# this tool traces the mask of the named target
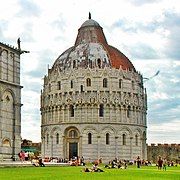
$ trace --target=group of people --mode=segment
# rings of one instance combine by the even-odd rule
[[[167,159],[165,158],[163,159],[160,155],[157,160],[157,164],[156,165],[158,168],[158,170],[164,169],[162,170],[166,171],[166,168],[168,164]],[[142,163],[142,162],[139,156],[138,156],[136,161],[137,165],[137,168],[141,168],[140,167]],[[146,166],[146,163],[145,164]]]
[[[72,166],[81,166],[79,165],[85,166],[85,164],[83,156],[81,158],[79,157],[74,157],[70,159],[69,164]]]
[[[107,165],[105,165],[105,168],[111,169],[112,168],[117,168],[120,169],[118,168],[122,169],[126,169],[127,167],[127,161],[125,160],[119,160],[116,158],[113,160],[108,162],[110,163]]]
[[[36,167],[45,167],[45,163],[44,165],[42,158],[37,158],[32,161],[32,165]]]
[[[18,154],[20,161],[23,162],[30,160],[33,166],[38,167],[45,167],[45,163],[44,165],[42,158],[38,158],[37,155],[35,158],[34,153],[28,152],[20,151]]]
[[[20,151],[18,154],[20,161],[23,162],[30,160],[32,160],[34,157],[34,153],[32,152],[28,152]]]
[[[98,161],[94,161],[96,162],[93,162],[93,164],[92,168],[89,168],[85,166],[86,167],[82,170],[85,172],[105,172],[103,170],[99,168],[98,163]]]

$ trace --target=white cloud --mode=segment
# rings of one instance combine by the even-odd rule
[[[180,142],[180,134],[179,136],[180,128],[180,119],[176,119],[176,117],[173,121],[164,123],[156,124],[149,123],[148,130],[148,134],[151,134],[151,139],[148,139],[148,143],[153,143],[151,142],[158,143],[169,143],[169,139],[171,139],[171,143],[175,143],[179,144]]]

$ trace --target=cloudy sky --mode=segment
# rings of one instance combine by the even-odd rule
[[[12,45],[17,46],[16,42],[19,36],[21,39],[21,45],[22,49],[31,51],[30,53],[21,55],[21,83],[24,87],[22,90],[22,138],[30,139],[36,142],[40,142],[40,91],[43,83],[42,78],[47,72],[47,66],[51,67],[56,58],[65,50],[73,45],[75,41],[78,29],[84,21],[88,19],[88,12],[90,11],[93,19],[97,21],[102,26],[109,44],[117,48],[127,56],[132,62],[137,70],[141,72],[144,77],[151,77],[159,70],[159,75],[144,83],[148,94],[148,130],[147,143],[180,143],[180,0],[113,0],[109,1],[105,0],[67,0],[63,1],[55,0],[5,0],[0,0],[0,41]]]

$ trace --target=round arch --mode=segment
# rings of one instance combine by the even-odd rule
[[[81,138],[79,129],[77,127],[73,126],[67,126],[69,127],[65,128],[64,132],[63,149],[65,157],[68,157],[69,159],[69,160],[75,157],[76,157],[80,156],[81,152],[80,154],[81,149],[80,151],[81,142],[80,139]]]

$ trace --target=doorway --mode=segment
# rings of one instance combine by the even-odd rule
[[[78,143],[76,142],[71,143],[70,141],[69,146],[69,159],[73,158],[78,156]]]

